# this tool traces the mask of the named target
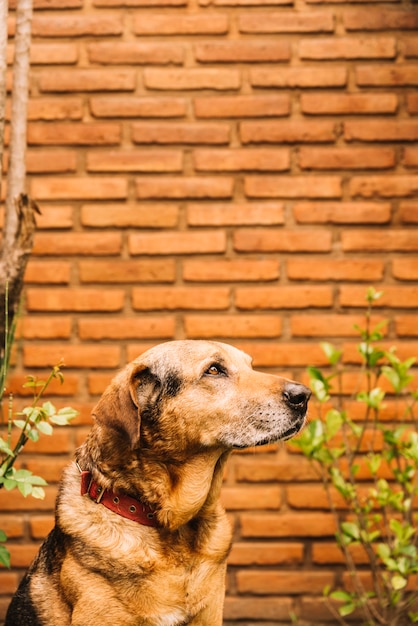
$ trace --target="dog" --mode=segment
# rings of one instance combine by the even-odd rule
[[[232,535],[226,515],[219,501],[225,463],[231,451],[288,439],[298,432],[304,424],[310,392],[304,385],[273,375],[252,370],[250,357],[238,349],[224,343],[196,340],[167,342],[150,349],[122,370],[105,391],[93,411],[94,424],[85,442],[76,452],[76,461],[65,470],[57,498],[56,523],[11,601],[6,618],[6,626],[222,626],[226,563]]]

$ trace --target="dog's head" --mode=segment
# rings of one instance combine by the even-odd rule
[[[113,429],[131,450],[142,449],[163,459],[174,459],[194,450],[213,448],[226,450],[260,445],[289,438],[298,432],[304,424],[310,392],[304,385],[273,375],[254,371],[251,366],[251,358],[243,352],[227,344],[207,341],[173,341],[152,348],[122,370],[104,393],[93,412],[97,425]]]

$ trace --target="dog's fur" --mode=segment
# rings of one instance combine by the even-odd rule
[[[229,345],[204,341],[177,341],[163,344],[148,351],[120,372],[104,393],[93,412],[95,423],[85,443],[75,454],[80,469],[90,471],[98,484],[117,493],[128,494],[155,509],[158,527],[147,527],[119,516],[80,493],[80,471],[74,463],[65,471],[57,500],[56,524],[13,598],[6,619],[7,626],[221,626],[226,562],[231,542],[231,530],[219,500],[225,462],[232,449],[249,447],[289,438],[303,426],[310,392],[306,387],[279,377],[252,370],[250,357]]]

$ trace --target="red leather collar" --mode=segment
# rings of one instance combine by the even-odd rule
[[[143,525],[157,528],[158,524],[153,510],[136,499],[130,496],[123,494],[119,494],[102,488],[92,478],[91,472],[87,471],[81,471],[81,496],[87,495],[95,502],[101,504],[111,511],[125,518]]]

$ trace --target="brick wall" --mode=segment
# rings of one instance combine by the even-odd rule
[[[21,325],[22,343],[9,384],[19,401],[25,373],[43,374],[62,357],[66,364],[64,385],[53,387],[51,399],[59,405],[71,404],[81,411],[76,423],[29,447],[24,462],[50,482],[44,502],[0,492],[0,527],[8,532],[14,569],[0,572],[0,604],[4,613],[8,598],[52,524],[54,499],[60,472],[89,429],[91,409],[115,371],[150,345],[169,339],[206,337],[230,341],[252,354],[257,367],[303,380],[306,364],[324,365],[318,341],[329,339],[353,350],[353,324],[362,320],[365,290],[370,283],[385,292],[377,315],[389,318],[388,342],[398,344],[401,355],[417,354],[418,258],[418,147],[418,68],[418,5],[408,1],[266,0],[35,0],[28,135],[28,188],[43,210],[26,279],[26,313]],[[320,601],[322,588],[341,576],[341,558],[332,541],[334,526],[322,491],[308,465],[284,445],[234,456],[225,479],[224,500],[235,529],[235,544],[230,557],[225,623],[242,625],[290,623],[289,612],[294,611],[305,625],[328,622]],[[15,19],[11,11],[11,46]]]

